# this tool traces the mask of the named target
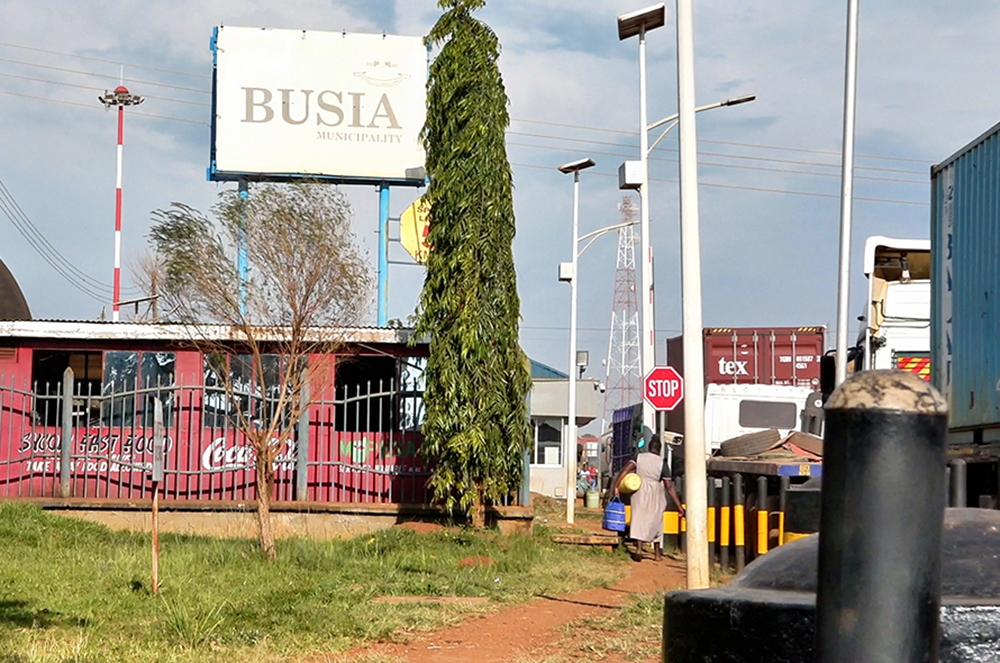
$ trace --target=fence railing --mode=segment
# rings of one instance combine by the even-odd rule
[[[0,497],[68,497],[101,500],[150,498],[153,445],[153,403],[161,401],[165,429],[163,499],[200,501],[255,500],[254,452],[238,421],[273,414],[274,401],[265,390],[227,391],[220,387],[206,386],[200,377],[185,384],[171,376],[165,381],[117,390],[115,383],[77,382],[68,368],[61,383],[16,386],[0,375]],[[396,380],[380,380],[363,384],[341,386],[316,396],[298,421],[283,421],[289,438],[274,462],[274,499],[350,503],[427,504],[430,497],[425,483],[431,471],[419,460],[421,400],[413,385],[396,386]]]

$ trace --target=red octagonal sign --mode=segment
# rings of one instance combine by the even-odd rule
[[[683,398],[683,379],[672,366],[659,366],[651,370],[644,379],[643,390],[645,401],[657,410],[669,411],[675,409]]]

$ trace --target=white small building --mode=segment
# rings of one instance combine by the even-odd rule
[[[532,384],[529,409],[534,437],[530,469],[530,491],[551,497],[565,498],[567,481],[565,459],[567,453],[576,453],[577,442],[568,438],[568,409],[569,381],[568,376],[545,365],[532,361]],[[603,386],[597,379],[580,379],[576,381],[577,395],[577,430],[600,416],[604,399]]]

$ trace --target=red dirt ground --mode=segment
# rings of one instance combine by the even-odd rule
[[[543,597],[490,614],[470,617],[460,625],[427,634],[407,643],[377,644],[353,650],[340,660],[349,661],[379,655],[388,659],[418,663],[454,663],[472,661],[479,663],[516,661],[525,663],[565,657],[575,661],[579,654],[565,649],[565,636],[560,627],[582,617],[597,617],[608,613],[625,603],[630,593],[651,593],[681,587],[684,581],[684,563],[668,558],[656,563],[648,556],[643,562],[630,564],[628,576],[612,587],[587,590],[563,597]]]

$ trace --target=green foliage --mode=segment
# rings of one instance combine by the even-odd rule
[[[603,616],[582,618],[571,623],[564,630],[568,633],[568,642],[588,660],[603,660],[613,657],[631,661],[647,661],[659,656],[663,625],[663,593],[649,594],[631,594],[623,607]]]
[[[483,504],[496,503],[519,486],[522,476],[522,457],[531,437],[525,404],[531,378],[518,341],[519,303],[511,245],[515,234],[512,175],[505,148],[505,130],[509,124],[508,101],[498,65],[500,46],[495,32],[470,14],[485,3],[481,0],[440,0],[444,12],[426,39],[442,49],[430,67],[427,120],[424,129],[429,185],[425,198],[430,205],[428,243],[435,248],[428,255],[426,278],[420,300],[418,332],[431,335],[427,377],[423,453],[436,467],[431,483],[438,499],[451,509],[461,509],[481,522]]]
[[[346,540],[285,539],[274,562],[263,560],[249,539],[222,539],[160,533],[162,586],[159,595],[149,593],[150,535],[111,531],[102,526],[60,516],[26,504],[0,503],[0,662],[121,661],[143,663],[174,661],[181,663],[312,660],[372,640],[384,640],[452,624],[470,612],[489,611],[504,603],[613,583],[628,563],[621,555],[557,546],[546,536],[500,536],[491,532],[447,530],[422,535],[399,527]],[[376,600],[382,596],[485,597],[484,603],[389,603]],[[462,566],[462,559],[481,556],[493,561],[487,566]]]
[[[221,614],[226,605],[225,601],[204,610],[197,610],[180,601],[163,598],[163,611],[168,632],[182,645],[192,649],[200,647],[211,640],[225,619]]]

